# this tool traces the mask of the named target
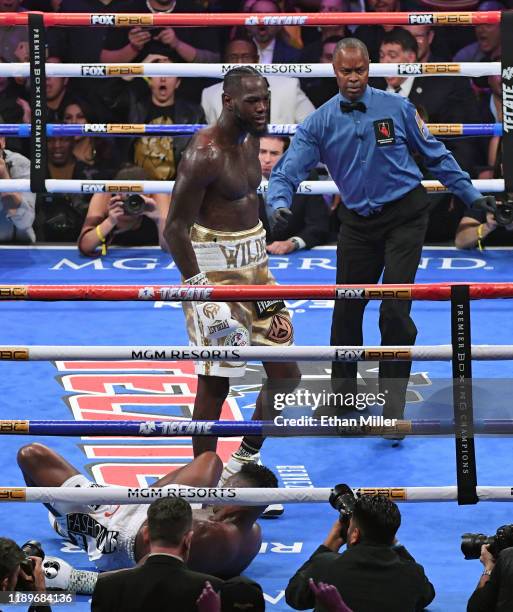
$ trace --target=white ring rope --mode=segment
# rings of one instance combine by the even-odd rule
[[[142,487],[120,487],[112,486],[95,488],[31,487],[0,487],[0,502],[30,502],[54,504],[59,503],[76,504],[77,511],[85,505],[130,504],[149,504],[156,499],[164,497],[181,497],[192,503],[206,502],[210,505],[266,505],[274,503],[326,503],[333,489],[306,487],[285,489],[261,488],[210,488],[170,485],[162,488]],[[356,496],[382,494],[395,502],[444,502],[457,500],[458,493],[456,486],[430,487],[364,487],[353,489]],[[512,486],[476,486],[476,492],[480,501],[513,501]]]
[[[171,193],[174,187],[175,181],[127,181],[105,180],[73,180],[47,179],[45,183],[48,193],[81,193],[92,194],[100,192],[115,193],[121,192],[142,193]],[[320,181],[304,181],[299,185],[297,193],[307,195],[338,194],[339,191],[334,181],[324,180]],[[0,193],[7,192],[30,192],[30,179],[0,179]],[[504,192],[504,179],[478,179],[472,181],[473,186],[479,191],[491,193]],[[438,181],[434,180],[421,181],[427,191],[441,193],[449,190]],[[262,181],[257,193],[266,193],[268,186],[268,181]]]
[[[69,360],[187,360],[210,361],[333,361],[346,362],[390,360],[399,361],[450,361],[453,355],[452,345],[414,346],[249,346],[234,347],[230,346],[211,347],[201,346],[44,346],[40,345],[26,346],[11,346],[0,346],[0,361],[46,361]],[[473,360],[513,360],[513,345],[473,345],[471,348]]]
[[[46,77],[92,77],[96,78],[109,77],[138,76],[156,77],[165,76],[223,78],[228,71],[241,64],[151,63],[91,64],[74,64],[47,63],[45,67]],[[476,77],[501,75],[501,62],[439,62],[435,63],[371,63],[369,77],[411,76],[419,77],[428,76],[459,76]],[[332,64],[314,63],[312,64],[246,64],[254,67],[264,76],[277,76],[302,78],[323,77],[334,77]],[[30,77],[29,63],[0,63],[0,77]]]

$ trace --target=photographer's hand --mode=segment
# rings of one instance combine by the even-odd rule
[[[157,222],[161,216],[160,210],[159,209],[157,203],[153,197],[149,196],[142,195],[145,202],[145,206],[143,211],[141,214]]]
[[[338,552],[342,545],[346,543],[345,539],[342,535],[342,526],[338,518],[333,525],[323,544],[328,548],[334,552]]]
[[[45,576],[43,571],[42,564],[43,561],[41,557],[31,556],[30,558],[33,562],[33,572],[34,590],[40,592],[46,592]]]
[[[128,37],[129,43],[133,50],[137,52],[141,51],[146,44],[151,41],[151,35],[149,31],[139,27],[129,29]]]
[[[123,197],[119,195],[114,195],[110,200],[108,204],[108,218],[112,226],[111,230],[118,225],[120,219],[125,213],[123,206]]]
[[[496,563],[495,559],[489,550],[487,545],[482,545],[481,549],[480,562],[483,564],[485,571],[490,571],[494,568]]]

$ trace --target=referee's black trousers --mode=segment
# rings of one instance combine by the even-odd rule
[[[382,275],[384,284],[413,283],[420,259],[429,217],[429,203],[425,189],[421,185],[398,200],[385,205],[379,213],[364,217],[341,206],[341,223],[337,251],[337,284],[376,284]],[[380,309],[379,325],[382,345],[414,345],[417,329],[410,315],[411,300],[383,300]],[[403,418],[406,392],[412,362],[382,361],[379,365],[380,392],[387,392],[383,415],[388,418]],[[363,345],[362,323],[367,300],[336,300],[334,309],[331,332],[331,345]],[[333,362],[332,367],[332,388],[335,393],[356,393],[357,363]]]

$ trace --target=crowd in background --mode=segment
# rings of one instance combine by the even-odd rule
[[[267,26],[188,28],[154,27],[148,28],[56,27],[48,29],[47,63],[191,62],[196,63],[331,63],[335,44],[343,37],[355,36],[367,44],[372,62],[500,61],[501,53],[500,25],[453,27],[360,25],[319,27]],[[84,256],[98,256],[112,243],[126,245],[163,244],[161,229],[172,199],[164,194],[147,196],[138,214],[128,213],[121,197],[5,193],[1,195],[0,241],[4,243],[77,242]],[[221,111],[222,84],[215,79],[163,77],[145,78],[47,78],[48,123],[214,124]],[[87,136],[48,138],[48,179],[83,179],[174,180],[188,137],[137,136],[117,139]],[[442,10],[451,6],[443,0],[137,0],[0,0],[0,13],[33,10],[106,13],[227,12],[268,13],[302,11],[314,12]],[[396,77],[371,79],[370,85],[408,97],[426,123],[501,123],[502,116],[500,76],[474,78],[441,76],[428,78]],[[261,197],[260,217],[268,231],[269,253],[282,254],[336,240],[339,223],[337,209],[342,204],[339,196],[303,197],[296,205],[288,227],[275,231],[266,213],[265,197]],[[451,194],[432,195],[432,211],[426,242],[453,243],[462,248],[495,244],[512,244],[510,228],[498,227],[493,217],[469,211]],[[271,104],[270,123],[298,124],[337,92],[335,78],[294,78],[270,76]],[[473,178],[501,178],[500,137],[468,137],[445,140],[461,167]],[[0,78],[0,123],[29,123],[31,118],[28,78]],[[29,178],[29,139],[0,137],[0,178]],[[29,56],[27,27],[0,27],[0,60],[4,62],[26,62]],[[264,179],[288,145],[287,138],[264,138],[260,153]],[[513,0],[467,1],[458,6],[475,10],[505,10],[513,8]],[[321,166],[312,178],[330,179]],[[426,167],[425,179],[431,178]]]

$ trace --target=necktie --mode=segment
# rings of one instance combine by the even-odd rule
[[[354,111],[359,111],[363,113],[366,112],[367,108],[365,104],[363,102],[359,101],[360,102],[354,102],[350,103],[346,102],[342,102],[340,103],[341,111],[344,113],[348,113]]]

